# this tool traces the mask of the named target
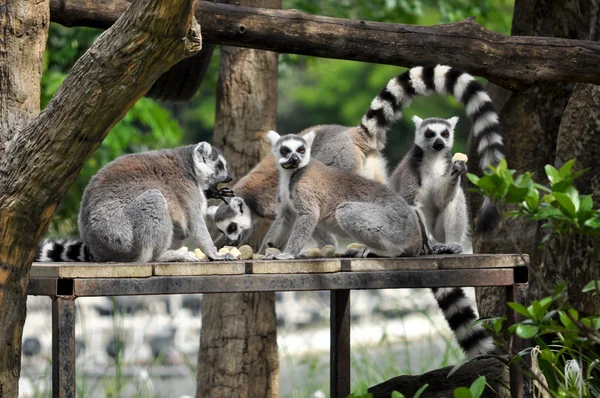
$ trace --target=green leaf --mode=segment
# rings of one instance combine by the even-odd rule
[[[562,180],[558,171],[551,165],[546,165],[545,168],[546,173],[548,178],[551,183],[552,184],[556,183]]]
[[[525,197],[525,201],[530,209],[535,211],[538,207],[539,203],[539,191],[534,188],[530,188]]]
[[[580,196],[578,190],[573,186],[569,186],[566,191],[565,193],[568,195],[575,207],[575,210],[576,214],[579,210],[580,206]]]
[[[467,173],[467,177],[472,184],[476,186],[478,186],[478,183],[480,179],[478,176],[472,173]]]
[[[391,395],[391,398],[405,398],[405,396],[401,393],[397,391],[393,391]]]
[[[485,388],[486,382],[486,377],[484,376],[480,376],[472,383],[469,389],[473,398],[478,398],[482,395]]]
[[[539,331],[539,327],[534,325],[526,325],[521,323],[517,325],[516,332],[517,335],[522,338],[527,339],[534,337]]]
[[[562,324],[568,329],[572,329],[576,326],[574,324],[568,316],[564,311],[559,311],[559,317]]]
[[[520,304],[515,302],[509,302],[508,305],[509,307],[518,313],[530,319],[531,315],[527,308]]]
[[[459,387],[454,390],[454,398],[473,398],[471,391],[468,388],[464,387]]]
[[[556,192],[555,191],[554,196],[556,200],[569,216],[574,217],[577,215],[577,210],[574,204],[569,195],[560,192]]]
[[[593,200],[592,195],[587,195],[583,196],[580,196],[580,202],[579,211],[582,212],[586,212],[592,210],[593,206]]]
[[[564,164],[563,165],[558,171],[559,176],[563,179],[570,173],[572,169],[575,162],[575,159],[571,159]]]
[[[428,389],[429,384],[425,384],[420,388],[417,391],[413,396],[413,398],[419,398],[425,390],[427,387]]]
[[[585,292],[596,291],[600,290],[600,280],[594,280],[590,282],[583,288],[582,292]]]
[[[600,223],[595,219],[589,219],[584,222],[584,225],[590,228],[597,229],[599,229],[600,227]]]
[[[526,187],[518,187],[514,185],[510,185],[508,189],[507,200],[510,203],[522,202],[522,201],[526,200],[528,193],[529,195],[530,189]]]
[[[568,282],[564,282],[554,287],[554,290],[555,294],[559,295],[560,294],[565,290],[568,285]]]

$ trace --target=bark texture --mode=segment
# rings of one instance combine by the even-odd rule
[[[276,334],[275,293],[245,293],[241,294],[205,294],[202,304],[202,323],[201,340],[198,364],[197,398],[236,397],[251,398],[279,396],[279,370]],[[242,177],[264,156],[269,153],[270,144],[264,133],[276,126],[277,90],[277,54],[258,50],[222,46],[217,94],[217,105],[213,144],[223,150],[228,163],[228,170],[235,179]],[[281,0],[244,0],[241,5],[281,8]],[[257,240],[261,237],[254,233]]]
[[[600,84],[600,44],[587,41],[564,40],[557,37],[575,38],[557,33],[556,38],[538,37],[506,36],[486,30],[471,19],[453,24],[426,27],[422,26],[369,22],[309,15],[293,10],[286,11],[258,9],[200,1],[196,9],[196,17],[202,21],[204,40],[210,43],[254,48],[273,51],[396,65],[407,67],[442,62],[459,67],[509,89],[522,89],[539,81],[558,82],[584,82]],[[112,0],[100,2],[93,0],[51,0],[51,20],[67,25],[81,25],[99,27],[109,27],[126,6],[128,0]],[[577,7],[551,5],[547,12],[529,10],[525,7],[538,8],[533,0],[520,7],[523,13],[517,17],[525,21],[558,18],[569,18],[574,15],[580,19],[558,27],[567,33],[584,27],[582,14],[590,7],[582,0]],[[540,25],[529,25],[534,30],[538,30]],[[556,14],[562,10],[566,14]]]
[[[521,92],[512,92],[493,85],[489,88],[493,98],[499,106],[501,121],[505,130],[507,160],[510,168],[516,168],[518,172],[533,171],[538,180],[545,179],[544,165],[551,164],[558,166],[572,158],[577,158],[576,168],[590,168],[589,172],[577,183],[581,193],[593,193],[596,201],[600,199],[599,177],[600,169],[599,151],[600,147],[600,91],[596,85],[539,83]],[[592,314],[600,311],[599,298],[579,293],[588,280],[600,278],[598,240],[578,238],[572,240],[569,247],[557,247],[556,242],[552,242],[549,251],[542,251],[536,246],[543,234],[538,223],[519,221],[507,221],[505,230],[510,231],[523,250],[530,255],[533,264],[544,265],[530,273],[530,299],[538,299],[548,294],[546,290],[563,281],[569,281],[568,291],[572,306]],[[559,2],[548,0],[516,0],[512,31],[512,35],[549,36],[583,40],[597,40],[599,1],[568,0]],[[480,313],[484,316],[502,314],[505,308],[503,293],[496,289],[479,287],[477,296]],[[496,234],[486,237],[474,237],[475,252],[488,253],[516,252],[504,231],[500,230]],[[568,251],[566,257],[560,260],[549,255],[550,251]],[[471,209],[474,215],[479,202],[478,197],[471,195]],[[476,155],[474,150],[470,150],[470,161],[475,165]],[[589,253],[587,246],[596,247],[596,253]]]
[[[97,148],[111,128],[150,87],[156,79],[178,61],[199,51],[201,47],[200,29],[192,13],[195,2],[191,0],[180,0],[167,3],[157,0],[136,0],[114,25],[102,35],[74,66],[62,86],[43,112],[33,119],[39,111],[39,99],[42,58],[49,17],[48,2],[19,0],[0,4],[0,132],[0,264],[0,348],[0,397],[17,397],[22,330],[25,318],[26,292],[31,262],[38,242],[41,238],[57,205],[77,175],[84,162]]]

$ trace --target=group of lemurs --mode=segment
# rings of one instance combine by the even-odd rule
[[[481,169],[497,164],[504,157],[502,132],[494,105],[482,84],[469,74],[448,66],[439,65],[412,68],[391,80],[374,99],[358,126],[321,125],[308,128],[300,133],[281,136],[273,131],[266,133],[272,144],[272,152],[234,185],[233,190],[216,188],[219,184],[231,181],[222,152],[207,143],[122,156],[104,167],[95,175],[84,192],[79,215],[80,241],[43,241],[38,248],[36,261],[197,261],[189,253],[173,250],[188,238],[212,260],[234,260],[230,254],[218,254],[217,246],[246,244],[259,218],[274,220],[258,252],[263,254],[267,247],[279,248],[282,253],[265,258],[288,259],[298,257],[311,237],[319,247],[336,244],[334,234],[364,245],[347,251],[343,256],[366,257],[370,255],[388,257],[460,252],[467,239],[468,212],[460,180],[468,168],[463,160],[451,161],[454,131],[458,118],[413,118],[416,127],[414,145],[390,176],[383,155],[387,131],[414,97],[432,94],[451,95],[464,105],[472,123],[471,138],[476,143]],[[461,288],[439,288],[432,291],[460,345],[469,357],[490,352],[493,347],[491,339],[480,325],[471,325],[476,316]],[[492,203],[486,199],[479,214],[477,228],[486,232],[496,224],[498,215]],[[215,223],[221,235],[213,241],[206,224]],[[207,208],[207,198],[223,198],[221,205]]]

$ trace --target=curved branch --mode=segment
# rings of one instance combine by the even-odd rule
[[[471,19],[452,24],[426,27],[421,26],[360,21],[309,15],[293,10],[282,11],[211,3],[206,1],[199,1],[195,11],[196,18],[202,21],[204,40],[211,43],[331,58],[345,59],[410,67],[423,64],[444,63],[459,67],[509,89],[519,90],[538,82],[582,82],[600,84],[600,44],[596,42],[553,38],[516,36],[506,36],[486,30]],[[51,0],[51,20],[69,26],[81,25],[107,28],[127,6],[127,0],[100,1],[96,0]]]
[[[34,249],[58,203],[77,175],[84,162],[97,148],[110,130],[151,86],[155,80],[177,62],[199,51],[201,47],[200,28],[193,15],[195,0],[135,0],[110,29],[104,32],[93,45],[76,63],[59,90],[42,113],[21,131],[12,137],[0,152],[0,263],[10,264],[17,269],[31,260]],[[19,255],[15,253],[24,248],[29,249]]]

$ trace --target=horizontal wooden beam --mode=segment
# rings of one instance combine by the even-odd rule
[[[284,11],[245,7],[198,1],[195,14],[202,28],[203,42],[314,56],[396,65],[405,67],[442,63],[459,67],[509,89],[519,90],[538,82],[579,82],[600,84],[600,42],[538,37],[506,36],[487,30],[471,19],[456,23],[426,27],[422,26],[371,22],[309,15],[293,10]],[[127,0],[50,0],[51,20],[69,26],[109,27],[122,14],[129,4]]]

